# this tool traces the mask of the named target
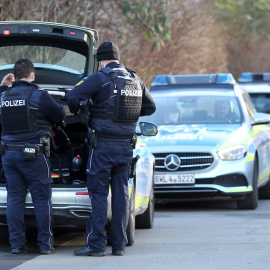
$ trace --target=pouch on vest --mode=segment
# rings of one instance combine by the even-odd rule
[[[36,159],[39,153],[39,151],[38,147],[34,144],[24,144],[22,148],[23,158],[23,160],[28,161],[32,161]]]

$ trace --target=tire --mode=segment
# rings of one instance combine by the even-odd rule
[[[143,214],[136,216],[136,228],[143,229],[149,229],[153,228],[154,222],[154,188],[153,183],[154,179],[154,172],[153,175],[151,188],[149,200],[147,209],[146,210]]]
[[[255,158],[254,163],[253,175],[252,184],[253,191],[250,193],[246,195],[245,199],[241,200],[238,200],[237,203],[239,209],[256,209],[258,204],[258,188],[257,184],[258,180],[258,163],[257,158]]]
[[[264,186],[259,189],[259,198],[262,199],[270,199],[270,178],[268,182],[265,186]]]
[[[129,219],[126,232],[128,241],[127,246],[131,246],[134,244],[135,234],[135,190],[134,181],[133,179],[132,189],[130,199],[130,210]]]

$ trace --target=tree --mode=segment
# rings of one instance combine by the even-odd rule
[[[259,72],[270,68],[269,62],[265,55],[269,55],[270,51],[270,45],[269,41],[270,35],[270,4],[269,0],[212,0],[213,8],[214,6],[213,13],[216,17],[218,22],[226,29],[226,34],[228,38],[227,44],[230,55],[228,61],[229,67],[232,71],[234,73],[238,75],[243,71],[250,71]]]
[[[227,72],[227,54],[224,36],[222,32],[223,28],[216,25],[212,14],[206,13],[209,5],[209,0],[109,0],[104,1],[96,0],[33,0],[29,1],[21,0],[0,0],[0,20],[27,20],[56,22],[77,25],[97,29],[99,34],[99,44],[106,40],[110,40],[118,44],[121,52],[121,62],[128,67],[133,68],[149,87],[154,76],[160,74],[181,74]]]
[[[165,41],[171,41],[171,37],[170,22],[165,12],[169,1],[165,0],[143,0],[128,1],[116,0],[115,2],[117,7],[121,9],[125,17],[127,22],[133,25],[138,25],[143,32],[144,30],[144,36],[153,43],[152,46],[153,51],[156,47],[159,51],[165,44]]]
[[[145,38],[152,42],[152,49],[159,49],[165,45],[165,41],[171,41],[170,23],[169,19],[166,15],[166,8],[168,4],[168,0],[135,0],[131,1],[117,0],[104,1],[88,0],[75,0],[71,1],[63,0],[34,0],[30,1],[18,0],[1,0],[0,7],[0,20],[34,20],[49,21],[67,23],[95,28],[101,25],[108,20],[110,12],[114,12],[115,16],[121,17],[122,25],[134,25],[139,26],[144,33]]]
[[[250,33],[254,34],[263,39],[269,39],[270,19],[270,4],[269,0],[218,0],[214,2],[216,15],[219,21],[226,25],[227,25],[227,29],[230,35],[238,38],[242,41],[246,41]]]

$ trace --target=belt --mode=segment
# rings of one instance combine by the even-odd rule
[[[125,142],[132,143],[132,138],[126,138],[128,137],[124,138],[118,137],[112,135],[112,136],[106,134],[106,135],[98,133],[97,136],[98,142]]]
[[[22,147],[25,145],[12,145],[6,144],[6,150],[11,151],[22,151]],[[43,146],[41,145],[34,145],[38,148],[39,152],[42,152],[43,150]]]

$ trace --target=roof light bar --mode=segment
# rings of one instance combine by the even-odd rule
[[[159,75],[155,77],[151,85],[151,86],[158,85],[167,85],[169,84],[168,80],[168,76],[166,75]]]
[[[246,72],[241,74],[238,80],[239,83],[259,82],[270,82],[270,73],[258,73]]]
[[[184,75],[159,75],[155,77],[150,87],[155,86],[168,85],[199,84],[235,84],[236,82],[232,74],[228,73],[221,73],[217,74],[206,74]]]

